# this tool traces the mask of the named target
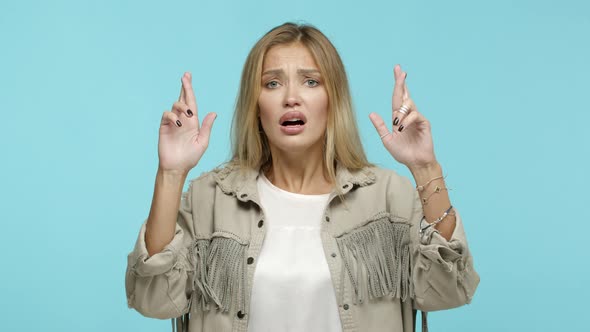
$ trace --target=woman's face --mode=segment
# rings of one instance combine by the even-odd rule
[[[308,49],[300,43],[274,46],[268,51],[263,61],[262,78],[262,88],[258,101],[261,124],[271,147],[287,153],[292,152],[304,152],[316,148],[321,149],[327,124],[328,104],[328,98],[323,79],[320,74],[319,69]]]

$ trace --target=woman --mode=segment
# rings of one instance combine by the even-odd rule
[[[460,217],[451,205],[441,169],[435,157],[429,124],[413,103],[405,82],[407,74],[398,66],[394,67],[395,81],[391,132],[378,114],[369,115],[383,143],[394,159],[410,168],[417,186],[393,171],[373,166],[365,157],[354,118],[346,74],[338,53],[326,37],[313,26],[286,23],[271,30],[258,41],[249,54],[244,66],[233,124],[233,157],[231,161],[190,181],[188,191],[181,193],[187,174],[199,161],[207,148],[215,114],[210,112],[199,127],[197,107],[189,73],[184,74],[179,100],[162,117],[158,150],[160,161],[150,213],[128,258],[126,281],[128,305],[148,317],[173,318],[173,327],[195,331],[414,331],[416,310],[429,311],[452,308],[469,303],[479,282],[468,248]]]

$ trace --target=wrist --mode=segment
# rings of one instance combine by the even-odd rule
[[[157,176],[168,183],[184,183],[188,175],[188,171],[174,170],[170,170],[159,168],[158,167]]]
[[[435,177],[442,175],[442,168],[440,164],[436,160],[434,162],[418,166],[408,167],[413,176],[415,180],[417,185],[420,185],[426,182]]]

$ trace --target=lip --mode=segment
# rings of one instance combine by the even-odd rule
[[[302,112],[296,111],[290,111],[286,113],[279,119],[279,124],[283,128],[282,123],[288,119],[297,118],[301,119],[304,123],[304,125],[300,126],[294,126],[297,127],[303,127],[307,122],[307,120],[305,116]]]
[[[287,126],[282,126],[280,127],[282,132],[287,135],[296,135],[304,131],[305,127],[305,124],[301,125]]]

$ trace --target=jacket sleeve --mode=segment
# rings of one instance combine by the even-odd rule
[[[423,214],[422,205],[417,191],[413,189],[414,195],[414,206],[412,214],[412,224],[410,237],[412,248],[413,271],[412,276],[415,294],[414,307],[419,310],[426,311],[433,311],[453,308],[470,303],[480,280],[478,273],[474,270],[473,259],[469,250],[461,218],[458,212],[455,208],[456,216],[456,225],[451,238],[448,242],[434,227],[430,227],[420,235],[420,230]]]
[[[175,234],[171,242],[160,252],[155,254],[150,257],[147,252],[145,240],[146,220],[142,225],[133,251],[128,255],[125,284],[128,307],[135,309],[144,316],[162,319],[178,317],[188,312],[190,300],[194,270],[194,264],[190,258],[192,252],[191,247],[194,237],[194,233],[192,213],[192,193],[193,183],[191,180],[188,191],[182,193],[176,226]]]

